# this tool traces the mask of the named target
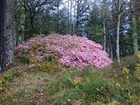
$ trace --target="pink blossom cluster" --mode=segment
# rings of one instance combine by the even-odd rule
[[[44,37],[37,37],[33,38],[28,41],[23,43],[18,46],[17,45],[16,52],[17,56],[21,56],[27,53],[33,56],[39,61],[43,61],[44,58],[50,54],[53,54],[63,66],[68,67],[78,67],[82,68],[88,65],[91,65],[98,68],[102,68],[108,66],[112,64],[112,60],[108,57],[108,55],[105,51],[101,50],[104,48],[101,45],[90,40],[88,40],[88,38],[76,36],[67,35],[51,34],[51,35]]]

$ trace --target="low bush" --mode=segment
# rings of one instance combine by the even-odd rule
[[[135,66],[134,76],[139,80],[140,80],[140,52],[138,52],[137,57],[137,64]]]
[[[33,69],[31,70],[37,71],[50,72],[58,72],[63,71],[64,68],[61,66],[61,64],[56,61],[54,61],[54,60],[50,62],[46,61],[42,63],[38,63],[30,64],[28,67],[28,69]]]
[[[130,86],[133,84],[127,84],[124,82],[125,84],[120,83],[116,81],[116,82],[105,78],[98,75],[98,73],[94,72],[89,72],[87,73],[84,71],[79,71],[79,76],[78,74],[77,76],[78,72],[66,72],[62,77],[58,79],[58,78],[52,82],[52,80],[48,85],[48,86],[45,90],[46,94],[46,98],[45,98],[48,103],[48,104],[59,105],[72,105],[77,102],[81,103],[81,105],[90,105],[91,103],[94,105],[98,104],[100,105],[104,104],[113,105],[122,105],[120,104],[130,105],[128,104],[134,105],[133,99],[134,100],[135,100],[134,95],[134,89],[136,89],[136,87]],[[84,75],[85,72],[86,74]]]
[[[22,57],[18,57],[19,63],[25,64],[29,64],[30,62],[30,58],[29,60],[28,56],[20,56]]]
[[[3,73],[0,77],[0,91],[4,91],[7,87],[8,89],[8,85],[16,78],[20,76],[20,74],[19,70],[14,70],[10,71],[7,71],[4,75]]]
[[[15,53],[17,57],[19,57],[23,63],[32,63],[32,59],[35,59],[36,62],[41,63],[45,61],[43,60],[50,59],[51,61],[50,56],[50,55],[53,56],[53,59],[57,59],[57,61],[66,67],[83,68],[86,66],[91,65],[97,68],[103,68],[112,64],[112,60],[108,57],[108,55],[104,50],[103,52],[103,47],[99,44],[87,39],[88,38],[75,36],[65,35],[54,34],[46,37],[36,37],[29,40],[17,46]],[[29,58],[25,58],[25,56],[27,57]]]

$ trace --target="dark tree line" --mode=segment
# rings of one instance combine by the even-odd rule
[[[91,38],[96,41],[103,44],[104,46],[104,50],[105,50],[109,53],[110,57],[114,59],[114,58],[117,59],[118,62],[120,62],[120,58],[125,56],[128,55],[136,54],[138,52],[139,48],[139,37],[140,39],[139,32],[140,21],[139,16],[140,18],[139,9],[139,2],[136,0],[99,0],[98,2],[94,4],[93,8],[90,14],[89,28],[90,38]]]

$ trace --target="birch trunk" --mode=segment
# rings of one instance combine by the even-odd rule
[[[117,62],[120,63],[120,44],[119,46],[120,40],[120,22],[121,14],[118,15],[117,29],[117,33],[116,46],[116,50],[117,58]]]
[[[122,0],[119,0],[118,7],[118,13],[117,26],[117,31],[116,44],[116,53],[117,61],[120,65],[120,27],[121,19],[120,21],[121,17],[121,12]]]

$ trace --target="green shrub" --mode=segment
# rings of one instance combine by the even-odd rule
[[[79,94],[77,88],[75,91],[75,87],[72,80],[71,74],[67,73],[63,74],[65,75],[61,75],[63,76],[61,77],[49,82],[49,85],[48,83],[46,90],[45,88],[45,92],[46,98],[45,99],[48,104],[63,105],[61,104],[67,103],[64,105],[68,105],[68,103],[71,103],[68,101],[70,97],[71,102],[73,100],[71,98],[75,96],[75,95],[77,96]],[[70,94],[72,95],[69,95]]]
[[[135,65],[137,62],[138,61],[137,56],[129,56],[122,58],[121,64],[124,66],[129,66],[129,69],[133,69],[135,66]],[[119,65],[118,64],[118,66],[119,66]]]
[[[134,75],[136,79],[140,80],[140,52],[138,52],[136,56],[137,58],[137,63],[135,64],[135,68]]]
[[[29,64],[30,63],[30,59],[26,56],[23,56],[18,58],[20,63],[25,64]]]
[[[50,62],[44,62],[39,64],[35,64],[34,70],[48,72],[59,72],[63,70],[63,68],[57,61],[54,61]]]
[[[6,72],[4,73],[6,74],[1,75],[0,80],[0,91],[5,90],[5,88],[9,88],[8,87],[13,80],[19,76],[20,76],[20,74],[19,70],[15,69],[17,70],[11,70],[10,72],[10,70]]]
[[[15,78],[15,77],[19,77],[20,75],[20,74],[19,70],[15,69],[17,70],[13,70],[12,76]]]
[[[109,100],[112,101],[116,93],[113,92],[116,91],[114,85],[110,84],[105,80],[99,79],[92,78],[95,74],[92,75],[84,71],[83,71],[80,73],[79,71],[79,75],[78,76],[75,72],[75,76],[73,71],[73,73],[65,73],[61,78],[54,81],[55,82],[50,82],[48,88],[46,90],[47,101],[50,102],[54,102],[55,104],[56,105],[71,105],[75,102],[82,99],[84,103],[85,100],[85,103],[90,103],[100,101],[105,103],[105,102]],[[87,76],[84,76],[83,72],[84,74],[85,72]],[[82,76],[84,77],[79,77]],[[49,98],[52,97],[54,98]]]
[[[139,81],[140,79],[140,64],[137,64],[136,67],[136,71],[135,69],[134,75]]]
[[[4,79],[9,82],[10,82],[14,79],[12,75],[10,74],[6,74],[5,76],[4,74]]]
[[[140,63],[140,53],[139,51],[136,55],[137,62]]]
[[[113,93],[116,91],[114,86],[112,84],[108,84],[108,81],[100,79],[96,79],[92,77],[93,78],[87,78],[86,82],[84,84],[83,82],[82,89],[85,94],[85,99],[87,102],[88,103],[95,102],[99,101],[104,103],[110,101],[108,100],[112,100],[115,94]]]
[[[138,91],[137,86],[133,87],[132,84],[124,82],[116,82],[118,81],[113,82],[112,80],[102,77],[102,75],[98,75],[102,72],[98,71],[96,72],[78,71],[71,71],[63,74],[60,78],[56,78],[55,81],[52,82],[52,81],[48,84],[46,90],[45,88],[47,98],[45,98],[48,103],[48,104],[61,105],[71,105],[76,102],[80,102],[78,101],[80,100],[81,105],[90,105],[91,103],[94,105],[106,104],[111,105],[119,105],[123,104],[127,105],[135,103],[132,101],[130,96],[132,96],[134,95],[134,88],[137,92]],[[128,75],[128,71],[125,67],[124,70],[122,72],[123,75]],[[85,72],[85,76],[84,74]]]
[[[72,89],[74,86],[72,82],[72,79],[69,74],[66,74],[64,75],[60,78],[50,82],[47,89],[46,88],[47,93],[51,95],[57,92],[62,91],[66,89]]]

